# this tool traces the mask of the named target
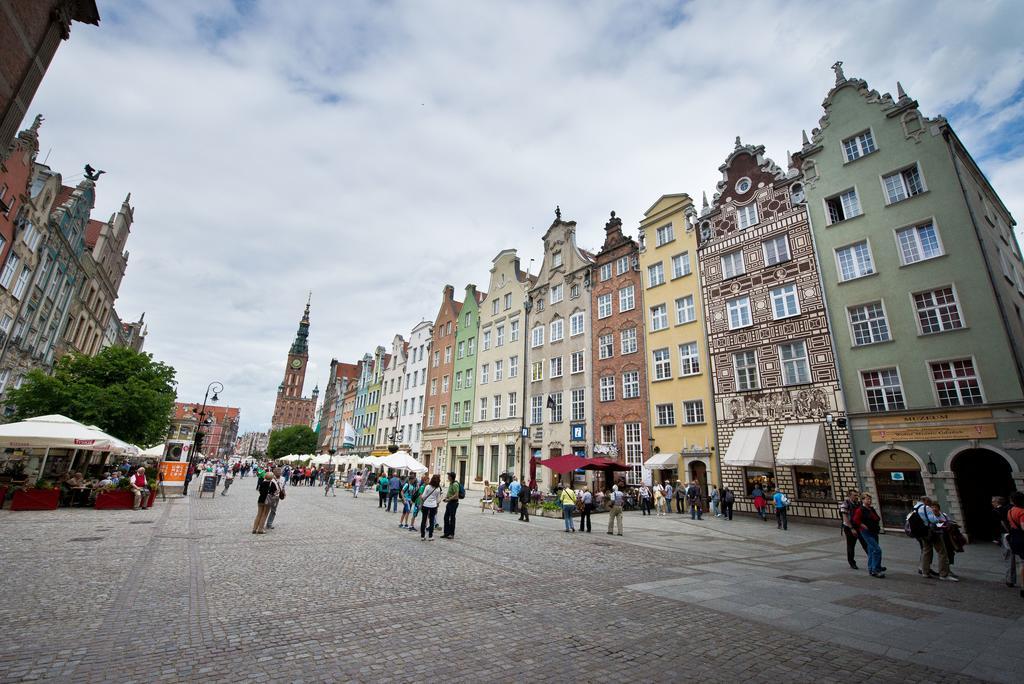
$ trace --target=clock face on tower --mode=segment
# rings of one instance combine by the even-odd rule
[[[291,364],[293,368],[297,369],[301,367],[302,363],[301,359],[296,358],[292,360]]]

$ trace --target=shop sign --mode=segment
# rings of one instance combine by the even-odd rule
[[[585,424],[575,424],[571,426],[571,441],[585,441]]]
[[[164,485],[183,485],[187,474],[188,462],[184,461],[161,461],[159,465],[159,471],[162,475]]]
[[[900,472],[890,472],[891,480],[896,481],[904,481],[904,473]]]
[[[870,431],[871,442],[901,442],[912,441],[990,439],[998,436],[993,423],[980,424],[933,426],[907,427],[901,427],[889,429],[874,429]]]
[[[975,409],[971,410],[952,412],[954,411],[896,416],[877,416],[868,418],[868,425],[909,425],[936,422],[944,422],[964,420],[975,420],[992,417],[992,410]]]

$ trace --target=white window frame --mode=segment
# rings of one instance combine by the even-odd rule
[[[599,397],[601,402],[615,401],[615,376],[610,375],[608,376],[603,376],[599,378]]]
[[[928,192],[928,188],[919,162],[915,162],[888,173],[879,175],[879,180],[881,187],[884,200],[886,206],[891,206]],[[911,189],[904,174],[911,170],[916,170],[919,182],[921,187],[917,192],[911,194]],[[898,179],[899,185],[899,190],[903,196],[895,199],[890,195],[887,179],[896,177]]]
[[[746,205],[738,206],[736,210],[737,218],[737,226],[739,230],[744,230],[759,224],[759,214],[756,200]]]
[[[608,280],[612,277],[612,262],[600,265],[599,272],[599,281],[604,282]]]
[[[549,342],[552,343],[560,341],[564,339],[564,319],[558,318],[550,322],[549,327]]]
[[[574,374],[583,373],[585,370],[585,356],[583,351],[573,351],[570,356],[570,374]]]
[[[638,352],[638,337],[637,328],[632,328],[620,331],[620,354],[624,355]],[[631,343],[632,348],[627,351],[627,333],[631,333],[631,336],[628,338]]]
[[[922,290],[912,291],[908,293],[910,298],[912,312],[916,323],[919,336],[924,336],[940,334],[964,329],[968,327],[963,307],[961,306],[957,289],[954,283],[944,284]],[[949,288],[953,296],[953,300],[960,323],[959,327],[940,327],[940,329],[926,332],[923,327],[920,317],[920,310],[917,305],[916,296],[921,294],[932,293],[945,288]],[[938,321],[942,326],[942,318],[938,315]]]
[[[860,381],[863,405],[866,412],[875,414],[898,410],[905,410],[907,405],[906,400],[906,395],[903,387],[901,371],[898,365],[884,366],[874,368],[860,369],[858,373]],[[890,370],[894,370],[896,375],[897,385],[903,406],[902,407],[890,406],[890,402],[885,392],[885,386],[882,386],[882,402],[885,406],[879,410],[873,410],[870,406],[871,403],[868,397],[868,389],[865,382],[865,374],[882,373]]]
[[[788,233],[782,233],[782,234],[767,238],[761,242],[765,267],[768,267],[787,262],[793,258],[788,239]],[[773,261],[770,257],[768,246],[769,243],[777,243],[780,239],[785,248],[785,258],[781,258]],[[780,251],[775,249],[776,256]]]
[[[564,288],[563,284],[556,284],[551,286],[549,294],[549,300],[552,305],[559,303],[564,300]]]
[[[599,360],[603,360],[614,356],[614,333],[606,333],[608,334],[598,336],[598,348]],[[606,348],[608,351],[607,355],[605,352]]]
[[[586,421],[586,390],[583,388],[573,388],[570,392],[570,420],[574,422]]]
[[[727,280],[746,274],[745,265],[745,260],[742,248],[740,248],[721,255],[721,265],[722,279]],[[735,264],[735,258],[738,254],[739,260],[739,270],[734,270]]]
[[[901,266],[908,266],[944,256],[946,254],[940,231],[935,220],[931,218],[894,229],[893,234]],[[920,230],[930,226],[934,232],[939,252],[931,256],[924,256],[923,242],[920,237]],[[901,234],[912,232],[913,247],[922,257],[912,261],[907,261],[901,240]]]
[[[982,381],[980,370],[978,366],[977,359],[972,355],[935,359],[930,359],[926,361],[925,366],[928,379],[931,385],[934,400],[937,407],[948,408],[978,406],[986,403],[986,393]],[[977,382],[980,399],[978,402],[972,403],[942,404],[938,392],[936,381],[932,373],[932,364],[949,363],[970,360],[974,373],[974,377]],[[962,399],[963,395],[957,382],[956,388],[958,397]]]
[[[675,300],[676,315],[677,321],[676,325],[682,325],[696,321],[695,299],[693,294],[680,297]],[[689,313],[689,317],[685,316]]]
[[[553,379],[563,377],[563,365],[561,356],[554,356],[549,359],[549,378]]]
[[[698,342],[695,340],[689,342],[679,343],[678,348],[680,359],[680,377],[698,376],[701,372],[700,348]]]
[[[697,399],[693,400],[684,400],[682,404],[683,410],[683,421],[684,425],[703,424],[707,422],[707,418],[702,399]],[[700,420],[691,420],[690,416],[691,408],[699,409],[700,415]],[[696,411],[693,416],[696,418]]]
[[[760,389],[760,381],[758,363],[757,351],[752,348],[747,350],[742,350],[732,353],[732,362],[735,387],[736,391],[754,391]],[[744,364],[743,369],[753,368],[753,382],[752,386],[746,387],[741,387],[740,376],[740,368],[737,356],[753,354],[753,364]]]
[[[585,332],[585,317],[583,312],[574,312],[569,316],[570,337],[581,335]]]
[[[612,302],[612,294],[609,293],[598,295],[597,301],[598,307],[597,305],[598,320],[610,317],[613,313]]]
[[[651,317],[650,328],[652,332],[655,332],[669,328],[667,309],[667,305],[663,303],[650,307],[650,311]]]
[[[844,164],[852,162],[878,151],[877,145],[873,131],[870,127],[840,140],[840,152],[844,161]],[[847,149],[847,141],[854,141],[856,145],[856,151],[855,156],[850,156]],[[867,149],[864,138],[865,134],[870,138],[870,145],[871,149]]]
[[[621,376],[622,378],[622,385],[623,399],[640,398],[640,392],[639,371],[634,370],[632,371],[624,371]]]
[[[822,199],[824,214],[827,226],[836,225],[865,214],[856,185],[840,191]],[[840,208],[843,214],[841,218],[834,217],[829,207],[829,202],[833,200],[838,200]],[[855,204],[850,203],[849,209],[845,197],[852,193]],[[850,213],[855,208],[857,213]]]
[[[653,381],[671,380],[673,377],[671,367],[671,356],[670,349],[666,347],[652,350],[652,359]]]
[[[689,252],[685,251],[676,255],[671,258],[672,268],[672,280],[692,274]]]
[[[846,307],[848,328],[852,347],[863,347],[892,341],[892,330],[888,320],[884,299],[870,301],[851,305]],[[863,321],[854,321],[853,316],[855,309],[859,309],[877,305],[881,311],[881,317],[868,318]],[[857,343],[856,325],[866,325],[871,339],[869,342]],[[875,339],[875,332],[872,323],[880,320],[884,324],[887,337],[883,339]]]
[[[800,293],[796,281],[780,285],[769,290],[769,296],[773,320],[779,320],[789,318],[800,315],[801,311],[800,302]],[[778,306],[780,303],[784,310],[782,315],[779,315]],[[796,310],[790,310],[789,303],[791,303]]]
[[[656,228],[656,247],[660,247],[675,240],[673,224],[669,223]]]
[[[790,341],[778,344],[776,349],[778,356],[783,383],[783,386],[795,386],[807,384],[812,381],[811,369],[807,345],[805,340],[790,340]],[[787,376],[787,366],[791,365],[799,369],[801,361],[805,372],[805,380],[800,379],[799,374],[792,382]],[[795,355],[791,358],[787,359],[783,357],[783,347],[790,347],[795,348],[799,347],[802,351],[802,356]]]
[[[655,263],[648,265],[647,269],[648,275],[648,288],[652,288],[664,284],[665,280],[663,262],[660,261]]]
[[[542,324],[537,324],[531,331],[531,348],[538,348],[544,345],[545,326]]]
[[[630,284],[618,290],[618,299],[619,313],[633,310],[635,307],[635,285]]]
[[[868,237],[848,244],[838,247],[833,250],[834,254],[834,260],[836,267],[837,282],[841,283],[850,282],[866,277],[874,275],[878,272],[874,262],[873,251]],[[840,256],[840,252],[847,249],[852,249],[861,244],[865,245],[866,248],[871,270],[863,273],[858,272],[848,278],[844,278],[842,263]],[[852,263],[859,268],[858,263],[854,252],[854,258]]]
[[[726,300],[727,323],[730,330],[735,330],[751,326],[753,324],[752,317],[752,309],[749,295],[741,296]],[[737,305],[736,312],[741,314],[745,309],[746,317],[746,322],[740,321],[735,325],[733,325],[733,304]]]
[[[655,404],[655,413],[656,427],[674,426],[675,424],[674,404],[672,403]]]

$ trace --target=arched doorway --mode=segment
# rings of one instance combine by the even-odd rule
[[[907,515],[912,509],[914,503],[926,494],[919,463],[913,456],[901,450],[892,449],[881,452],[875,456],[872,463],[883,526],[893,528],[902,528]]]
[[[699,487],[706,497],[708,492],[707,471],[706,464],[699,460],[695,460],[690,463],[689,467],[690,479],[697,482]]]
[[[952,468],[964,518],[961,522],[970,542],[991,541],[996,538],[995,524],[991,512],[991,497],[996,496],[1009,496],[1014,489],[1010,465],[1001,455],[986,449],[968,449],[956,455],[952,463]]]

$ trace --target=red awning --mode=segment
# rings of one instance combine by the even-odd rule
[[[587,469],[596,470],[625,471],[630,469],[630,467],[611,459],[603,458],[593,458],[591,459],[587,459],[587,464],[583,467]]]
[[[586,467],[592,460],[581,457],[574,454],[564,454],[564,455],[536,461],[537,463],[546,467],[557,473],[562,474]]]

